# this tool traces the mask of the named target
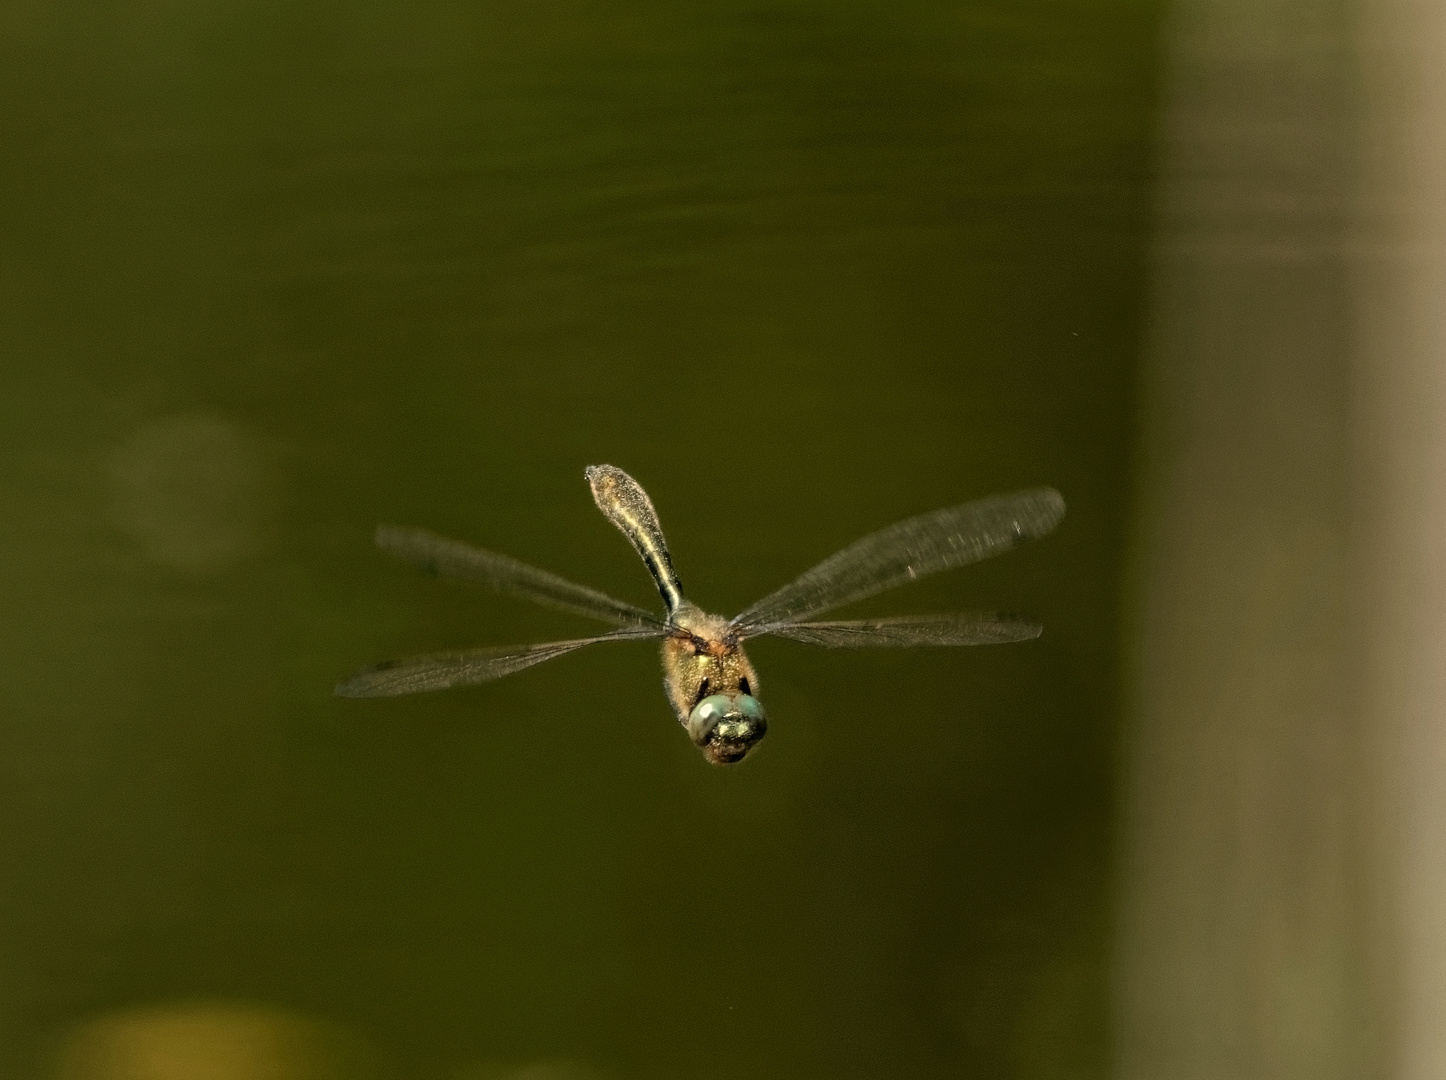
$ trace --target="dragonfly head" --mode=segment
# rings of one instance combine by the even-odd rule
[[[766,713],[755,697],[742,693],[734,695],[713,695],[705,698],[692,710],[687,723],[688,734],[710,762],[717,764],[732,764],[740,761],[767,732]]]

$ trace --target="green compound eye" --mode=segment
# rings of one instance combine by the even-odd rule
[[[731,764],[741,760],[767,732],[766,715],[760,703],[750,695],[740,694],[730,698],[724,695],[712,695],[699,702],[690,715],[687,727],[691,738],[709,760],[717,764]]]
[[[690,714],[687,726],[690,736],[696,744],[702,745],[712,733],[717,724],[725,717],[732,708],[732,700],[724,695],[711,695],[698,703]]]
[[[734,699],[735,709],[747,720],[757,724],[766,724],[766,715],[760,703],[752,695],[742,694]]]

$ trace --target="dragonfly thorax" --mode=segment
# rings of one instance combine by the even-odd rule
[[[757,676],[729,622],[685,602],[674,612],[670,622],[671,632],[661,645],[666,691],[676,714],[694,742],[714,764],[730,764],[741,760],[767,731],[765,712],[755,697],[758,686]]]
[[[721,655],[728,647],[737,645],[736,636],[732,631],[728,620],[720,616],[707,613],[690,602],[684,600],[672,613],[669,619],[669,627],[692,638],[695,648],[713,655]]]

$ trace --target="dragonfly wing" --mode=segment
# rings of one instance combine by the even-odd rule
[[[423,529],[380,525],[374,538],[380,548],[418,567],[441,576],[482,583],[505,593],[621,626],[637,625],[662,626],[662,620],[654,613],[507,556],[443,537]]]
[[[830,648],[932,646],[962,646],[1007,643],[1035,639],[1042,633],[1042,625],[1027,619],[983,613],[956,613],[850,621],[813,622],[781,625],[766,631],[771,634]]]
[[[1008,550],[1022,542],[1048,534],[1065,515],[1065,502],[1055,489],[1040,488],[980,500],[908,519],[867,536],[840,551],[738,615],[731,624],[744,635],[778,632],[780,627],[940,571],[965,565]]]
[[[628,627],[605,635],[536,645],[492,647],[428,654],[381,662],[359,671],[334,688],[335,696],[353,698],[389,697],[477,684],[497,679],[586,646],[609,641],[654,638],[661,636],[661,631],[643,627]]]

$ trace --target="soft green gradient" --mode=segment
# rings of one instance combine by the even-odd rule
[[[45,1076],[56,1041],[97,1015],[171,1001],[247,1000],[354,1029],[407,1077],[490,1076],[489,1067],[566,1058],[613,1077],[1096,1077],[1106,1066],[1105,959],[1117,576],[1141,287],[1156,2],[824,3],[76,2],[17,1],[0,8],[0,920],[0,1071]],[[630,470],[653,496],[688,593],[706,608],[734,612],[865,531],[938,506],[1019,486],[1054,484],[1071,504],[1061,532],[1030,549],[850,608],[861,615],[991,607],[1042,618],[1040,642],[972,651],[831,653],[780,640],[752,647],[773,727],[756,758],[733,772],[706,767],[669,714],[651,646],[607,645],[475,690],[385,702],[334,701],[330,685],[361,662],[408,651],[577,636],[593,624],[414,575],[370,548],[376,521],[419,525],[498,549],[641,603],[656,601],[637,557],[592,506],[581,469],[604,461]]]

